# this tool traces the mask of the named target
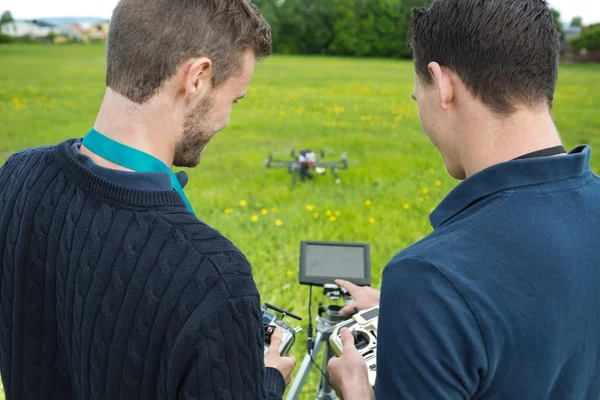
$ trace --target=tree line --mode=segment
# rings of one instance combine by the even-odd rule
[[[282,54],[317,54],[341,56],[400,58],[410,58],[411,54],[407,41],[407,37],[412,8],[429,5],[432,0],[253,0],[272,28],[275,52]],[[564,30],[559,11],[552,9],[554,19],[561,36]],[[574,17],[569,26],[582,26],[581,17]]]
[[[275,52],[286,54],[322,54],[340,56],[399,58],[408,58],[412,54],[407,46],[407,36],[412,8],[429,4],[432,0],[253,0],[271,26]]]
[[[411,58],[411,52],[406,43],[412,8],[429,5],[432,0],[253,0],[271,26],[272,30],[275,52],[282,54],[317,54],[343,56],[397,58]],[[594,25],[584,28],[583,38],[574,40],[574,48],[599,48],[600,29]],[[553,9],[553,14],[559,33],[564,31],[559,12]],[[1,14],[0,25],[14,20],[9,10]],[[569,25],[582,27],[582,17],[575,17]]]

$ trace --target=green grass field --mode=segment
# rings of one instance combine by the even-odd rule
[[[229,127],[218,134],[208,147],[199,168],[188,170],[190,181],[186,192],[200,219],[224,233],[245,252],[252,263],[255,278],[263,300],[288,309],[304,317],[302,332],[294,349],[299,364],[305,353],[308,287],[298,285],[299,242],[305,240],[367,242],[372,246],[373,286],[379,287],[382,268],[393,255],[431,232],[427,215],[457,183],[447,175],[441,157],[421,131],[416,106],[410,97],[413,84],[412,63],[404,61],[274,56],[258,65],[246,99],[234,108]],[[52,144],[68,138],[84,136],[92,126],[104,92],[104,48],[100,46],[12,46],[0,46],[0,163],[14,152],[25,148]],[[594,146],[593,167],[600,168],[600,66],[565,65],[561,67],[554,112],[556,122],[568,147],[586,143]],[[320,177],[315,181],[298,184],[292,192],[290,176],[284,170],[267,170],[262,163],[270,152],[288,147],[337,150],[330,156],[337,157],[343,151],[359,163],[340,173],[344,183],[336,186],[331,176]],[[315,369],[302,399],[313,399],[318,375]],[[319,293],[314,293],[313,316],[318,302],[324,300]]]

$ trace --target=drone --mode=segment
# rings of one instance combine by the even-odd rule
[[[324,162],[319,160],[325,158],[326,150],[320,150],[320,158],[317,158],[317,154],[311,150],[300,150],[297,154],[294,149],[287,149],[280,152],[270,153],[269,158],[263,161],[267,168],[276,169],[287,169],[290,174],[293,174],[292,181],[293,188],[299,178],[302,181],[313,179],[315,175],[325,175],[327,170],[330,169],[337,184],[342,183],[338,173],[339,170],[347,170],[349,164],[356,162],[347,160],[347,152],[342,153],[341,159],[334,161],[330,161]],[[278,154],[290,152],[291,160],[284,160],[273,158]]]

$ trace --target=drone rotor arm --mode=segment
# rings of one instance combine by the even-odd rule
[[[340,161],[325,162],[321,162],[317,163],[314,165],[315,167],[330,168],[344,168],[345,170],[346,163],[342,160],[338,160]]]
[[[287,168],[291,167],[295,165],[295,161],[290,161],[282,160],[272,159],[265,165],[270,168]]]

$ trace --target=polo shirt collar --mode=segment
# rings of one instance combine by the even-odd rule
[[[430,215],[430,221],[433,228],[437,229],[454,217],[481,199],[502,191],[528,186],[543,184],[573,178],[582,177],[591,172],[590,162],[591,146],[578,146],[566,156],[548,157],[514,160],[494,165],[464,180],[453,189]]]

